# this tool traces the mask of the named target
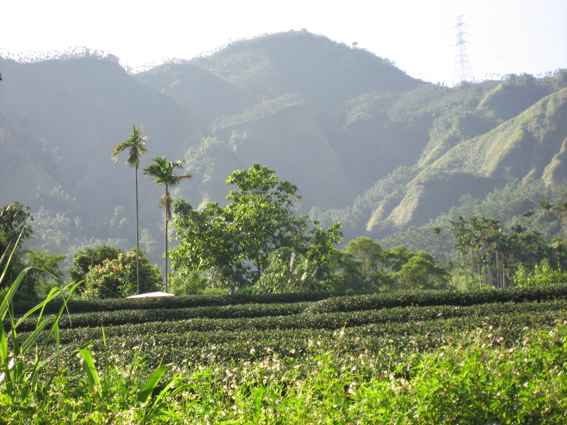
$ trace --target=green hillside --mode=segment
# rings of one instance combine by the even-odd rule
[[[257,161],[276,169],[281,176],[299,185],[303,196],[303,212],[315,206],[329,208],[346,206],[355,199],[353,195],[396,168],[391,164],[407,163],[408,159],[394,140],[401,131],[408,145],[428,142],[411,123],[388,129],[385,135],[376,134],[374,124],[354,123],[352,110],[377,93],[384,93],[387,98],[424,84],[409,77],[390,62],[363,50],[353,48],[304,31],[291,31],[234,43],[212,55],[160,66],[136,76],[142,81],[171,96],[208,124],[210,133],[226,145],[232,147],[242,159],[245,167]],[[201,191],[202,197],[193,202],[201,203],[203,199],[214,198],[213,194]],[[328,186],[331,174],[334,181],[333,186]],[[211,109],[217,113],[213,120]]]
[[[503,186],[508,176],[520,179],[530,178],[541,179],[548,166],[548,183],[552,183],[552,169],[556,170],[559,165],[558,160],[552,165],[553,158],[560,153],[563,143],[567,138],[567,126],[564,121],[567,116],[567,88],[546,97],[514,118],[510,119],[486,134],[463,141],[454,147],[430,166],[425,168],[408,187],[407,195],[389,217],[398,225],[416,224],[421,225],[428,221],[426,217],[434,217],[456,205],[463,194],[468,193],[478,198],[492,191],[495,186]]]
[[[354,49],[344,44],[339,44],[323,36],[315,35],[305,31],[291,31],[233,43],[211,56],[192,59],[193,63],[225,79],[260,98],[264,96],[275,97],[288,93],[300,93],[309,104],[332,108],[347,97],[374,90],[403,91],[416,87],[417,82],[387,60],[361,49]]]
[[[166,155],[172,158],[181,158],[187,149],[201,140],[205,131],[189,112],[169,97],[141,84],[129,75],[113,58],[81,56],[28,63],[20,63],[10,60],[0,60],[4,80],[0,86],[0,129],[2,148],[0,175],[0,203],[4,205],[16,201],[32,207],[35,218],[36,236],[40,244],[63,252],[96,240],[112,240],[128,249],[132,248],[134,218],[125,212],[123,229],[112,228],[110,224],[117,210],[134,211],[134,172],[121,161],[115,165],[110,158],[110,152],[113,147],[127,138],[134,124],[143,125],[146,133],[151,136],[148,145],[150,154]],[[148,180],[140,180],[143,195],[140,199],[141,216],[149,234],[160,235],[159,224],[162,216],[157,206],[161,191]]]
[[[346,227],[349,238],[366,232],[376,238],[382,238],[404,227],[424,225],[441,214],[461,205],[461,199],[465,194],[481,200],[496,188],[503,188],[509,179],[541,179],[547,186],[561,183],[565,179],[563,143],[567,137],[566,72],[562,72],[537,80],[530,76],[511,76],[503,82],[488,81],[476,84],[466,83],[452,89],[431,85],[427,85],[402,95],[395,101],[386,98],[381,109],[369,100],[366,107],[356,109],[362,120],[375,123],[374,116],[381,112],[381,119],[387,123],[422,120],[421,132],[428,132],[425,146],[418,151],[419,158],[413,162],[397,164],[406,166],[403,172],[396,171],[381,180],[357,198],[351,207],[345,209],[314,212],[314,216],[326,223],[340,219],[352,225]],[[374,115],[364,113],[374,107]],[[409,151],[405,157],[410,157],[414,152]],[[507,98],[503,93],[509,93],[511,97]]]

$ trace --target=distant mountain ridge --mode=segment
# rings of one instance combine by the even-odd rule
[[[347,239],[362,235],[380,239],[403,227],[424,224],[455,205],[466,193],[481,198],[511,177],[541,179],[550,185],[567,178],[567,71],[537,79],[524,75],[449,88],[412,79],[387,59],[304,31],[292,31],[236,42],[210,56],[166,63],[136,75],[127,74],[113,56],[68,58],[24,64],[0,58],[0,67],[4,80],[0,85],[0,204],[16,201],[31,205],[39,214],[39,237],[45,246],[64,251],[97,238],[132,247],[133,171],[121,160],[115,166],[110,159],[110,149],[127,137],[133,124],[142,125],[150,139],[143,167],[153,155],[186,160],[185,167],[194,177],[174,193],[187,198],[197,207],[209,201],[224,202],[226,177],[234,168],[247,168],[257,161],[274,169],[280,177],[298,185],[303,198],[299,209],[326,224],[343,220]],[[141,220],[149,250],[160,237],[161,212],[156,206],[162,190],[141,178]]]

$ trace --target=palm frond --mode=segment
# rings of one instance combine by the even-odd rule
[[[193,176],[190,174],[185,174],[177,176],[174,172],[175,168],[182,168],[182,161],[172,162],[174,161],[167,161],[165,157],[154,156],[153,162],[144,169],[142,173],[145,175],[149,175],[159,187],[163,185],[173,187],[180,183],[183,179],[189,179]]]
[[[175,176],[175,177],[169,184],[169,186],[173,188],[183,181],[185,179],[191,179],[193,175],[189,174],[185,174],[183,175]]]
[[[133,132],[126,141],[123,142],[114,147],[111,153],[112,160],[113,159],[115,163],[124,151],[129,150],[129,152],[126,164],[132,167],[137,168],[140,162],[140,158],[147,154],[147,149],[144,147],[149,137],[141,135],[142,127],[133,126]]]

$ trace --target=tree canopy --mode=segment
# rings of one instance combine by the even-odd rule
[[[143,255],[143,251],[139,251],[138,259],[135,250],[125,253],[121,249],[105,245],[101,245],[95,248],[86,247],[74,255],[72,266],[68,270],[69,280],[74,283],[84,281],[84,283],[77,288],[82,295],[88,298],[110,298],[131,295],[139,291],[144,292],[154,291],[160,287],[161,282],[157,265],[150,264],[148,259]],[[136,280],[139,275],[139,286]]]
[[[301,197],[297,195],[298,187],[287,181],[280,181],[273,170],[256,163],[247,170],[239,169],[231,173],[226,180],[227,186],[236,186],[226,197],[230,202],[225,208],[214,202],[208,203],[202,211],[195,211],[187,201],[180,199],[174,204],[175,224],[179,246],[172,254],[173,265],[181,274],[193,270],[207,271],[215,281],[233,290],[255,284],[270,263],[270,256],[276,249],[289,248],[306,259],[311,273],[324,269],[323,265],[341,239],[340,222],[326,229],[319,228],[319,222],[313,222],[306,216],[295,216],[294,209]]]
[[[74,255],[72,266],[67,270],[70,281],[74,283],[85,280],[90,269],[96,266],[102,265],[105,260],[116,260],[122,251],[118,248],[113,247],[106,245],[101,245],[95,248],[85,247]],[[85,284],[78,286],[77,290],[79,293],[83,291]]]
[[[23,243],[33,237],[34,232],[29,222],[34,220],[29,207],[15,202],[3,207],[0,211],[0,270],[4,270],[11,252],[12,256],[8,264],[5,277],[2,282],[2,287],[10,286],[14,279],[26,268],[31,267],[26,274],[16,294],[15,299],[20,300],[34,300],[43,294],[49,291],[50,287],[64,277],[64,273],[58,264],[66,259],[66,255],[49,252],[48,250],[36,250],[24,247]]]
[[[143,255],[137,255],[136,251],[133,250],[127,253],[120,252],[116,259],[106,259],[100,264],[90,267],[86,276],[84,296],[87,298],[119,298],[137,293],[136,272],[136,265],[139,264],[139,288],[141,293],[157,291],[161,288],[161,281],[158,266],[150,264],[148,259]]]

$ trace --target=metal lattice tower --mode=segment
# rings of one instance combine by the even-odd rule
[[[463,14],[457,17],[458,22],[455,27],[457,30],[457,40],[456,44],[457,48],[457,53],[455,61],[453,84],[454,86],[466,81],[474,81],[474,77],[468,55],[466,49],[466,44],[465,35],[467,34],[463,29],[464,24],[462,21]]]

